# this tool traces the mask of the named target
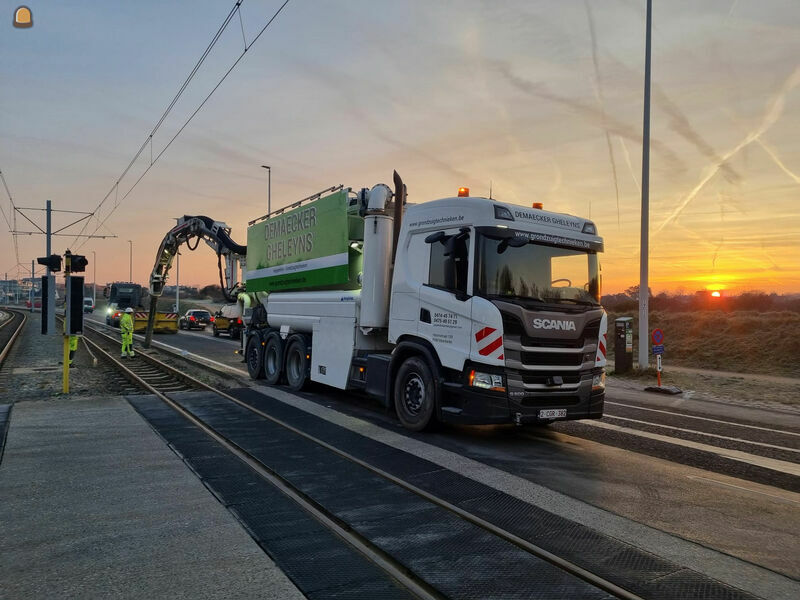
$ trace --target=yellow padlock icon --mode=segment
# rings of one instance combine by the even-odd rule
[[[26,6],[19,6],[14,12],[14,18],[13,23],[15,28],[30,28],[33,24],[32,11]]]

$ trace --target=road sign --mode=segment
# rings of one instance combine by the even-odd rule
[[[662,372],[662,358],[661,354],[656,355],[657,361],[657,372],[660,373]],[[660,386],[660,381],[659,384]]]
[[[660,357],[664,352],[664,345],[653,344],[652,349],[652,353]]]
[[[663,344],[664,338],[664,332],[659,328],[657,328],[652,331],[651,336],[652,341],[654,345],[659,345]]]

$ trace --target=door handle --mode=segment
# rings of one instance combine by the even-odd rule
[[[421,307],[420,311],[420,315],[419,320],[422,322],[430,324],[431,322],[431,316],[429,310]]]

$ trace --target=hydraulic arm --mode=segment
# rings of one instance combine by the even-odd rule
[[[150,290],[151,302],[144,346],[149,347],[151,340],[158,298],[162,295],[172,263],[181,245],[185,243],[190,250],[195,250],[202,239],[217,254],[221,290],[227,300],[233,302],[241,286],[240,276],[243,262],[246,257],[247,247],[234,242],[230,236],[231,229],[225,223],[217,221],[205,216],[183,216],[177,220],[176,226],[171,229],[162,240],[150,278]],[[191,241],[196,240],[193,247]],[[223,270],[223,259],[225,266]]]

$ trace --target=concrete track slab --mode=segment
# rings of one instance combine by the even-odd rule
[[[156,598],[304,598],[300,592],[182,462],[123,399],[87,398],[78,400],[18,403],[14,408],[4,459],[0,469],[0,570],[1,596],[18,599],[51,597]]]

